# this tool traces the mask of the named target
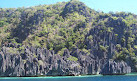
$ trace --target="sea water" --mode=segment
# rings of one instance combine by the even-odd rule
[[[55,77],[2,77],[1,76],[0,81],[137,81],[137,74],[136,73],[134,74],[120,75],[106,76],[100,75],[96,75],[82,76],[69,76]]]

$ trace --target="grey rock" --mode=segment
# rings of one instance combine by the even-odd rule
[[[104,69],[103,67],[101,74],[107,75],[116,74],[124,74],[132,72],[131,71],[131,67],[127,65],[128,64],[123,61],[119,62],[112,61],[114,60],[110,60],[104,65]]]
[[[24,53],[19,53],[22,51],[18,51],[17,54],[14,54],[7,52],[9,49],[9,47],[7,47],[3,46],[1,51],[0,54],[0,76],[38,76],[42,75],[53,76],[63,76],[68,75],[72,76],[76,75],[95,74],[99,74],[97,73],[104,74],[121,74],[130,73],[131,71],[131,67],[127,65],[127,63],[123,61],[119,62],[112,61],[107,59],[106,56],[100,56],[92,54],[88,54],[76,48],[77,49],[73,49],[73,53],[69,53],[71,52],[67,49],[64,50],[63,56],[60,56],[60,54],[55,54],[54,51],[50,51],[46,49],[41,48],[29,47],[23,47],[25,48]],[[79,60],[77,61],[71,61],[67,59],[71,56],[75,57]]]

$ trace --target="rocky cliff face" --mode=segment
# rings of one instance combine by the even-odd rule
[[[26,8],[8,9],[4,9],[0,8],[0,76],[33,76],[46,75],[50,76],[65,75],[74,75],[97,74],[123,74],[137,71],[137,15],[130,13],[121,12],[117,13],[107,13],[99,12],[89,8],[83,3],[77,0],[72,0],[68,2],[61,2],[56,4],[50,5],[41,5],[33,7]]]
[[[53,76],[62,76],[71,75],[69,76],[76,75],[95,74],[99,74],[97,73],[104,74],[120,74],[129,73],[131,72],[131,68],[126,63],[122,61],[120,62],[110,61],[106,58],[102,57],[100,57],[101,59],[100,60],[98,56],[91,54],[86,55],[83,51],[79,51],[79,49],[75,49],[76,55],[75,57],[79,59],[77,60],[71,60],[67,58],[72,57],[73,57],[69,51],[68,49],[65,49],[63,54],[61,57],[59,54],[55,54],[54,51],[50,51],[46,49],[42,48],[26,47],[25,46],[24,53],[22,53],[18,51],[15,52],[14,48],[13,50],[14,52],[12,53],[8,50],[11,48],[3,46],[5,47],[2,47],[2,51],[0,53],[0,76],[38,76],[42,75]]]
[[[116,61],[109,60],[104,66],[102,70],[101,74],[107,75],[120,74],[124,74],[132,72],[131,71],[131,67],[127,65],[128,64],[123,61],[119,62],[114,62]]]

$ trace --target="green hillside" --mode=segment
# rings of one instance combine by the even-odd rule
[[[111,13],[98,12],[88,7],[83,3],[77,0],[72,0],[68,2],[58,2],[57,4],[47,5],[41,5],[33,7],[25,8],[6,8],[1,8],[0,11],[0,44],[1,48],[4,46],[8,46],[8,44],[12,44],[10,46],[11,53],[16,53],[15,49],[18,51],[22,51],[23,53],[24,46],[40,48],[45,48],[49,50],[54,51],[56,55],[57,54],[63,55],[64,49],[68,49],[72,55],[72,58],[68,58],[69,60],[73,60],[77,61],[77,58],[74,51],[72,50],[78,49],[85,53],[86,54],[91,54],[97,55],[100,59],[100,57],[104,57],[118,61],[122,60],[128,63],[134,70],[137,69],[137,15],[135,14],[123,12],[116,12],[118,13],[110,12]],[[14,51],[13,52],[14,45],[18,45],[18,47],[14,49]]]

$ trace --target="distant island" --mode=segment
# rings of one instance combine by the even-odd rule
[[[58,2],[57,4],[45,5],[41,5],[33,7],[23,8],[0,8],[0,77],[15,77],[38,76],[66,76],[89,75],[102,74],[105,75],[119,75],[133,72],[137,72],[137,15],[135,14],[123,12],[116,12],[118,13],[111,12],[109,13],[99,12],[89,8],[83,3],[77,0],[72,0],[68,2]]]

